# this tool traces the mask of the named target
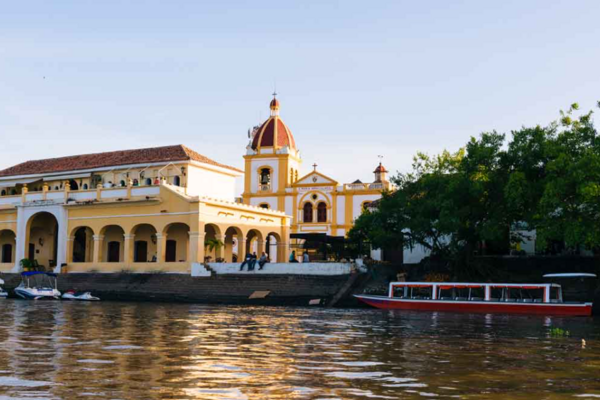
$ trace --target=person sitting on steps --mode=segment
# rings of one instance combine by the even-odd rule
[[[268,261],[268,258],[264,251],[258,261],[259,266],[259,270],[262,270],[264,266]]]
[[[243,262],[240,267],[240,271],[243,271],[244,266],[246,265],[248,266],[248,270],[250,270],[250,265],[252,258],[252,254],[248,253],[246,256],[245,260]]]

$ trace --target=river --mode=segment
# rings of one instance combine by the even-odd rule
[[[589,318],[551,318],[547,317],[388,311],[365,309],[325,309],[110,302],[92,303],[4,300],[0,304],[0,400],[83,399],[409,399],[415,398],[528,399],[600,398],[600,320]]]

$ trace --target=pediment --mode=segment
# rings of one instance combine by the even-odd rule
[[[316,171],[312,171],[312,172],[302,177],[292,185],[295,186],[304,186],[325,185],[332,185],[334,186],[338,184],[338,182],[331,178],[327,176]]]

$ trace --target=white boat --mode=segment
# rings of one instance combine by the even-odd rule
[[[91,292],[76,292],[72,290],[69,290],[62,295],[62,299],[67,300],[88,301],[98,301],[101,299],[92,295]]]
[[[19,286],[14,289],[16,295],[24,299],[31,299],[35,300],[42,299],[59,299],[61,295],[57,288],[57,283],[56,274],[36,271],[29,272],[21,272],[22,280]]]
[[[5,292],[1,286],[0,287],[0,299],[6,298],[8,295],[8,293],[6,291]],[[0,285],[3,285],[4,283],[4,282],[1,278],[0,280]]]

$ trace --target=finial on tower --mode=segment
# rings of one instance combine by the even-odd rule
[[[274,91],[273,94],[273,98],[271,102],[270,101],[271,116],[275,116],[279,114],[279,110],[280,104],[276,97],[277,95],[276,91]]]

